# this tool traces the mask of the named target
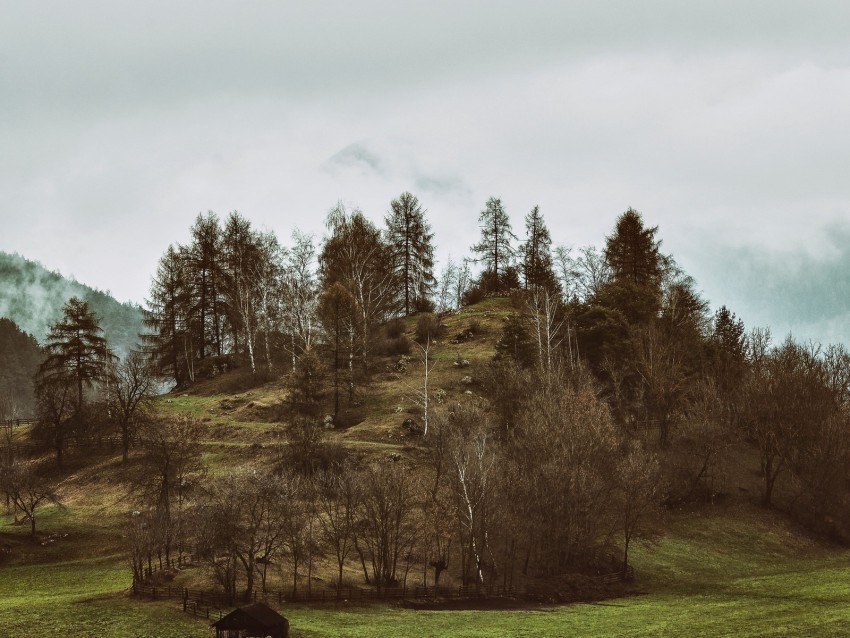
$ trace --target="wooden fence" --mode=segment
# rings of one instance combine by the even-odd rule
[[[172,599],[181,601],[183,611],[198,616],[214,620],[223,616],[221,610],[232,606],[234,602],[244,603],[261,601],[282,603],[336,603],[341,601],[350,602],[373,602],[391,600],[461,599],[474,600],[503,597],[525,597],[530,592],[524,587],[515,587],[500,585],[447,586],[431,587],[420,586],[383,588],[380,592],[376,589],[350,587],[338,589],[267,590],[263,592],[254,590],[250,600],[238,595],[236,601],[230,600],[220,591],[199,590],[169,586],[155,586],[134,584],[133,589],[135,594],[154,599]],[[594,577],[599,583],[608,584],[634,579],[633,567],[629,566],[624,574],[622,570]]]
[[[23,419],[13,419],[2,421],[0,421],[0,426],[3,426],[12,429],[25,426],[30,426],[36,424],[36,419],[30,418]]]

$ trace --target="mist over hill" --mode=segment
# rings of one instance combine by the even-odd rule
[[[17,254],[11,254],[0,251],[0,316],[14,321],[21,330],[34,336],[39,342],[43,343],[51,325],[61,317],[63,306],[71,296],[76,296],[88,302],[91,310],[97,315],[110,347],[121,357],[138,343],[138,334],[143,330],[143,312],[139,306],[129,303],[120,303],[107,293],[98,290],[49,270],[39,263],[25,258]]]

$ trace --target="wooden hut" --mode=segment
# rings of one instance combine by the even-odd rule
[[[257,602],[250,605],[238,608],[211,625],[216,628],[216,638],[288,638],[289,621],[262,602]]]

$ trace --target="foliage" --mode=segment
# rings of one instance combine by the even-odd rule
[[[433,234],[418,199],[409,192],[404,192],[390,203],[390,211],[385,219],[386,229],[386,240],[390,250],[395,278],[397,282],[400,309],[404,315],[408,315],[427,306],[436,283],[433,273],[434,259]]]
[[[432,313],[423,313],[418,316],[415,331],[417,343],[423,344],[430,340],[434,340],[440,331],[440,325],[439,318]]]
[[[33,378],[43,359],[43,353],[34,337],[24,332],[11,320],[0,317],[0,359],[3,363],[0,367],[0,396],[4,397],[8,404],[5,414],[0,414],[0,420],[7,418],[24,418],[34,414],[35,399],[34,394]]]
[[[484,267],[479,283],[485,294],[513,287],[504,279],[514,253],[511,243],[511,239],[516,240],[516,236],[513,234],[508,216],[504,209],[500,199],[491,196],[479,217],[479,222],[481,226],[481,241],[472,247],[473,252],[477,253]]]
[[[543,287],[553,293],[559,292],[559,285],[553,269],[551,250],[551,239],[549,231],[537,206],[536,205],[526,217],[526,240],[520,248],[522,259],[520,267],[522,272],[525,288]]]

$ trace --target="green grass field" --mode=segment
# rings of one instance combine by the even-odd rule
[[[743,505],[710,509],[672,516],[667,537],[655,548],[637,548],[633,559],[638,578],[629,596],[594,604],[504,610],[420,611],[389,605],[361,606],[284,606],[281,610],[290,620],[293,637],[565,636],[841,636],[850,633],[850,552],[814,542],[776,515]],[[10,564],[0,571],[0,636],[163,637],[211,637],[207,621],[181,613],[176,601],[152,602],[128,597],[129,573],[119,552],[120,539],[81,522],[69,511],[45,516],[44,532],[68,531],[68,539],[47,547],[33,547],[27,564]],[[2,541],[26,551],[25,529],[10,527],[4,519]]]

